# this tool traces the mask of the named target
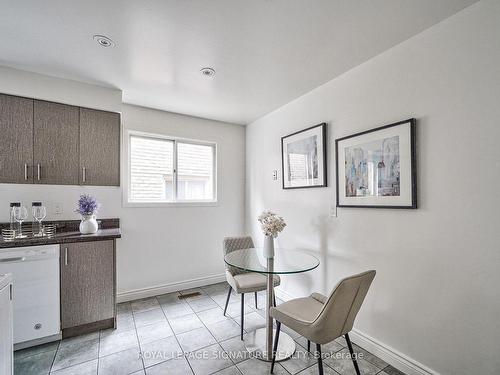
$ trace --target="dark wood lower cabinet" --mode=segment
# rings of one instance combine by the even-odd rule
[[[114,239],[104,241],[97,241],[65,244],[61,245],[60,265],[61,269],[61,324],[64,338],[101,329],[116,327],[116,279],[115,264],[116,257]]]

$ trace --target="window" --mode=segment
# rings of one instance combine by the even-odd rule
[[[216,177],[215,173],[216,157],[216,144],[156,136],[131,133],[129,137],[130,163],[130,177],[128,201],[132,203],[179,202],[211,202],[216,201]]]
[[[177,200],[213,200],[213,189],[214,185],[213,176],[213,164],[214,147],[210,145],[205,145],[177,142],[177,164],[178,168],[177,179]]]

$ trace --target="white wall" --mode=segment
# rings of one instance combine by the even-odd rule
[[[219,276],[223,274],[222,240],[224,236],[242,233],[244,225],[245,133],[245,128],[241,126],[128,105],[124,105],[122,115],[124,130],[135,130],[200,140],[217,142],[218,202],[217,206],[187,207],[138,208],[124,208],[121,215],[123,236],[120,247],[120,256],[118,263],[119,291],[128,291],[141,288],[213,276]]]
[[[498,228],[500,169],[500,124],[500,1],[482,1],[273,112],[247,126],[247,230],[260,241],[262,237],[255,218],[264,209],[273,209],[286,218],[288,226],[278,240],[279,247],[312,249],[321,260],[320,268],[308,273],[283,277],[282,290],[293,296],[306,295],[312,291],[329,292],[340,278],[367,269],[376,269],[378,273],[356,323],[356,329],[392,350],[397,351],[415,361],[416,372],[426,373],[425,366],[441,374],[500,374],[499,344],[500,286],[500,234]],[[417,118],[419,210],[338,209],[338,217],[329,217],[329,211],[334,202],[334,139],[410,117]],[[329,188],[281,190],[281,181],[272,181],[272,170],[281,168],[280,137],[325,121],[329,123]]]
[[[82,83],[76,81],[58,78],[25,71],[0,66],[0,92],[8,94],[16,95],[74,105],[117,112],[121,112],[122,98],[122,94],[121,90]]]
[[[178,288],[186,284],[177,284],[196,279],[194,283],[216,282],[224,272],[221,245],[223,236],[242,233],[244,225],[245,128],[236,125],[121,104],[121,91],[117,90],[0,67],[0,92],[107,110],[122,112],[122,133],[128,129],[217,142],[218,156],[218,205],[206,207],[178,207],[142,208],[122,207],[122,187],[94,187],[0,184],[0,221],[8,221],[9,202],[18,201],[29,207],[32,201],[43,201],[49,208],[47,220],[79,219],[73,211],[79,195],[84,192],[94,195],[102,205],[98,218],[117,217],[121,219],[122,237],[117,243],[117,276],[119,299],[132,298]],[[126,183],[126,158],[122,156],[122,186]],[[54,215],[55,205],[63,205],[63,214]],[[126,143],[121,148],[126,155]]]
[[[62,103],[99,109],[120,112],[122,103],[120,90],[92,85],[13,69],[0,66],[0,93],[24,96],[53,101]],[[42,201],[48,208],[47,220],[78,219],[78,215],[74,213],[79,195],[84,191],[97,196],[102,203],[102,208],[99,217],[119,217],[121,202],[121,189],[116,187],[89,187],[69,186],[0,184],[0,221],[4,222],[9,220],[9,202],[20,201],[29,208],[32,201]],[[55,204],[62,206],[63,212],[59,215],[54,214]]]

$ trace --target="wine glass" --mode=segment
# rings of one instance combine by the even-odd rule
[[[43,236],[43,232],[42,221],[46,216],[46,210],[45,206],[33,206],[32,209],[33,218],[37,221],[37,225],[36,230],[35,229],[33,235],[39,237],[39,236]]]
[[[22,222],[26,220],[28,216],[28,214],[27,210],[25,206],[21,206],[19,207],[15,207],[14,210],[14,218],[18,223],[19,229],[18,233],[17,238],[26,238],[27,236],[22,234]]]

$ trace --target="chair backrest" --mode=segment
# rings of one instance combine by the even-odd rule
[[[252,238],[249,236],[244,236],[240,237],[228,237],[224,238],[223,243],[223,250],[224,256],[234,251],[242,249],[253,248],[254,244]],[[241,274],[246,272],[242,270],[231,266],[230,266],[225,263],[226,270],[227,270],[233,275]]]
[[[312,324],[316,332],[321,335],[322,339],[320,344],[329,342],[340,336],[345,334],[352,330],[354,322],[372,282],[376,274],[376,270],[371,270],[345,278],[338,283],[327,299],[321,311],[316,319]]]

